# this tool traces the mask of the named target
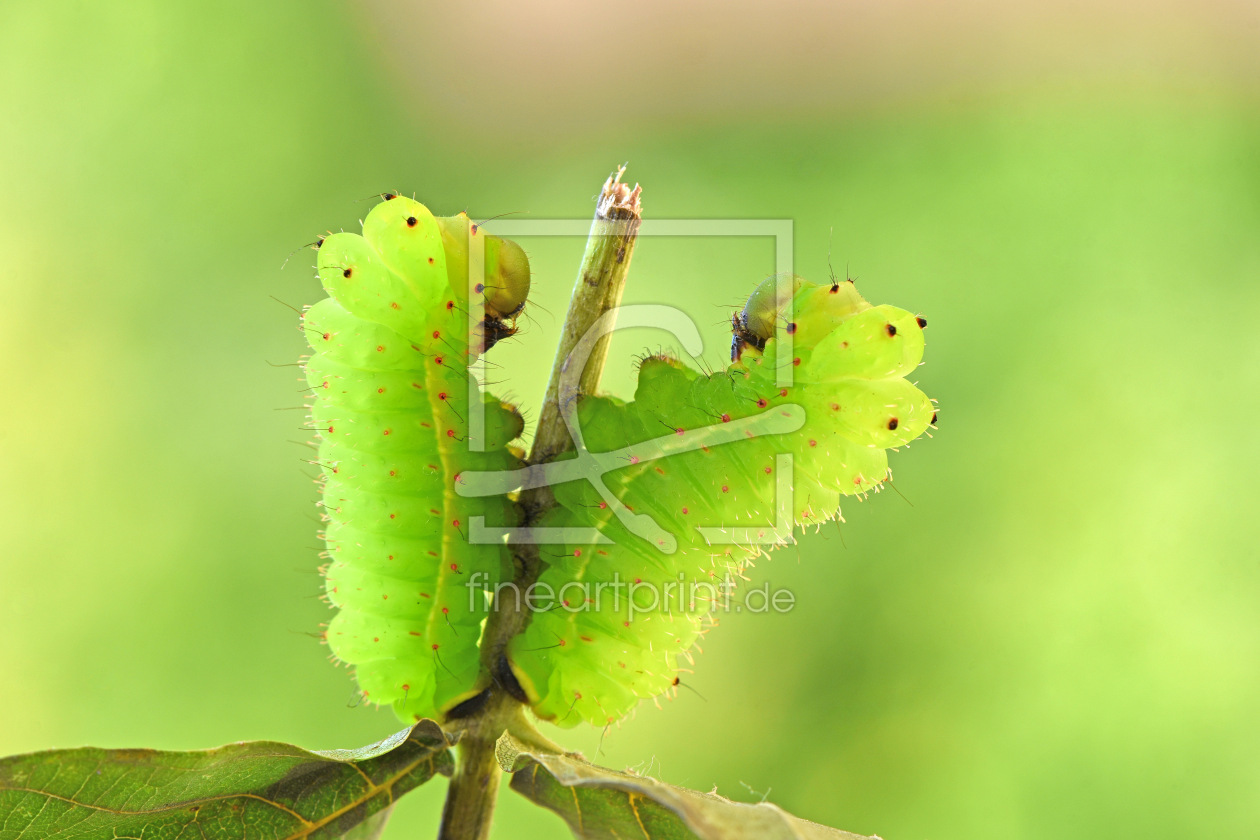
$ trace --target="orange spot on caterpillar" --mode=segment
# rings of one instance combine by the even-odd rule
[[[352,275],[352,268],[346,268],[343,272],[343,278],[350,278]]]
[[[721,420],[723,423],[730,422],[732,417],[727,413],[723,413],[721,416]]]
[[[563,647],[566,646],[566,642],[564,639],[560,639],[559,642],[559,646]]]
[[[326,332],[322,334],[323,341],[324,340],[330,340],[331,336],[330,332]]]
[[[764,472],[767,474],[771,474],[772,470],[772,468],[768,466],[764,468]]]
[[[768,403],[764,398],[759,398],[757,401],[757,406],[760,408],[765,408]]]
[[[391,519],[391,520],[396,518],[396,513],[392,513],[390,514],[389,515],[389,519]]]
[[[418,220],[413,216],[411,216],[406,219],[406,224],[410,227],[414,227],[417,223]]]
[[[579,548],[574,550],[573,555],[575,557],[581,557],[582,555],[582,550]]]
[[[895,325],[890,323],[886,325],[885,329],[889,337],[897,335],[897,329]]]
[[[392,433],[390,432],[393,430],[389,429],[387,429],[383,430],[383,436],[387,436]]]
[[[435,357],[435,363],[438,365],[442,365],[444,360],[444,357],[439,355]]]
[[[439,392],[438,396],[440,400],[446,400],[447,396],[446,392]]]
[[[375,348],[377,352],[383,352],[385,351],[385,347],[383,345],[379,345]]]
[[[435,330],[434,332],[433,330],[432,336],[435,340],[440,338],[440,331]]]
[[[779,396],[784,397],[786,397],[788,393],[788,389],[786,388],[782,388],[779,392]]]
[[[448,300],[446,304],[446,309],[449,311],[455,309],[455,302],[452,300]],[[430,258],[430,262],[433,262],[432,258]]]
[[[793,361],[793,365],[798,367],[801,363],[801,361],[800,357],[796,357]]]
[[[455,437],[455,430],[451,429],[448,429],[446,433],[448,437]]]
[[[422,636],[422,633],[418,631],[409,631],[409,635],[418,636],[416,637]]]
[[[444,614],[449,614],[449,608],[445,606],[441,608],[441,612]]]
[[[721,488],[721,492],[724,493],[728,493],[729,489],[727,485],[723,485]]]
[[[890,418],[887,424],[887,427],[890,431],[898,429],[897,428],[899,424],[898,418],[894,417]]]
[[[830,406],[831,410],[835,411],[839,411],[840,407],[838,403],[833,403],[830,404]]]
[[[401,307],[397,302],[391,302],[390,307],[398,311]]]
[[[590,637],[584,636],[580,636],[579,638],[584,641],[588,642],[592,642],[594,640]]]
[[[811,447],[816,447],[817,445],[817,441],[813,439],[808,440],[808,445]]]
[[[433,644],[432,645],[432,649],[435,651],[439,649],[439,644],[435,643]]]
[[[384,387],[381,387],[376,390],[378,394],[386,392]]]
[[[375,642],[379,642],[379,637],[374,637],[373,641]]]

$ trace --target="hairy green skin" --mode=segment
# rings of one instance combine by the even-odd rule
[[[696,527],[754,526],[758,544],[790,541],[792,526],[819,524],[838,515],[841,497],[867,493],[888,478],[886,450],[907,444],[935,423],[934,404],[905,378],[922,360],[923,320],[894,306],[871,307],[848,282],[819,286],[794,278],[789,310],[777,305],[773,278],[760,286],[736,320],[736,362],[727,370],[706,377],[662,356],[647,358],[641,366],[635,402],[627,404],[605,397],[584,398],[577,411],[590,451],[604,451],[798,405],[805,410],[805,424],[796,432],[755,437],[625,466],[605,477],[610,491],[637,514],[648,514],[679,540],[673,555],[628,532],[586,480],[554,487],[559,507],[545,524],[598,528],[613,544],[548,546],[541,552],[548,563],[539,580],[557,590],[576,580],[590,585],[584,593],[570,586],[570,598],[593,595],[596,583],[645,582],[660,588],[737,577],[762,549],[752,545],[710,545]],[[617,599],[607,585],[596,609],[559,608],[534,614],[525,632],[512,640],[507,653],[512,672],[537,714],[567,727],[584,721],[603,726],[628,714],[640,700],[656,697],[678,684],[679,663],[703,631],[714,601],[707,591],[653,608],[648,592],[634,597],[639,613],[631,616],[625,587]],[[791,521],[775,528],[776,454],[793,455]],[[780,389],[774,376],[778,365],[792,365],[793,386]],[[792,355],[782,353],[788,332],[792,337]]]
[[[479,391],[468,375],[468,365],[483,349],[487,323],[518,314],[529,289],[528,264],[518,246],[481,233],[477,240],[487,239],[484,287],[492,288],[496,306],[514,306],[510,314],[487,306],[485,320],[474,314],[470,337],[467,241],[446,231],[468,223],[465,215],[438,220],[420,203],[392,195],[372,209],[363,223],[363,235],[337,232],[318,244],[318,275],[329,297],[307,309],[303,326],[314,353],[306,362],[306,376],[315,396],[310,416],[318,432],[329,565],[325,572],[327,597],[339,610],[324,634],[334,656],[353,666],[362,693],[370,703],[391,704],[401,719],[436,718],[480,689],[478,645],[487,610],[485,593],[465,585],[477,571],[486,588],[501,580],[511,567],[502,544],[474,545],[467,540],[470,516],[483,516],[491,523],[509,522],[514,509],[506,498],[467,499],[452,489],[460,471],[471,468],[497,470],[520,465],[506,444],[520,435],[524,423],[515,409]],[[470,396],[486,405],[483,451],[471,451],[469,438]]]

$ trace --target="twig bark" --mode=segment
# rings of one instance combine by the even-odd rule
[[[573,445],[561,416],[559,402],[560,382],[575,346],[592,325],[620,303],[641,220],[640,189],[620,183],[624,165],[608,178],[600,195],[553,367],[529,460],[533,464],[550,462]],[[532,731],[520,703],[492,681],[483,708],[460,721],[459,763],[449,786],[438,840],[485,840],[488,836],[501,775],[495,745],[506,730],[529,739]],[[482,672],[489,676],[510,639],[524,629],[530,617],[521,597],[511,597],[495,603],[482,639]],[[512,551],[516,592],[523,593],[537,581],[541,566],[537,544],[513,544]],[[580,376],[579,393],[593,393],[598,387],[607,354],[609,335],[600,339]],[[519,504],[529,525],[556,503],[549,487],[523,491]],[[545,739],[534,733],[535,743]]]

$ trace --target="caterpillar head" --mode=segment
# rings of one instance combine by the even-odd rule
[[[811,349],[841,321],[848,317],[871,307],[856,290],[854,282],[847,280],[820,286],[795,275],[790,278],[773,276],[763,280],[751,294],[742,310],[732,316],[732,361],[740,361],[745,353],[765,351],[766,342],[785,332],[804,350]]]
[[[449,282],[460,303],[467,303],[469,292],[468,261],[469,235],[473,237],[474,246],[484,248],[484,277],[473,285],[473,291],[483,294],[486,315],[502,320],[510,320],[519,315],[527,299],[531,283],[529,261],[522,248],[513,241],[484,233],[478,224],[472,223],[465,212],[448,217],[436,217],[446,253]]]

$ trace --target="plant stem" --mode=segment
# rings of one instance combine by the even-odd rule
[[[557,352],[529,460],[533,464],[550,462],[573,445],[557,404],[560,382],[572,350],[597,320],[620,303],[640,223],[640,187],[630,188],[620,182],[623,166],[607,179],[601,192]],[[491,681],[486,702],[481,711],[457,722],[461,730],[458,766],[449,786],[438,840],[484,840],[488,837],[501,774],[496,754],[497,739],[509,728],[528,729],[521,704]],[[488,676],[512,637],[523,631],[530,617],[522,597],[511,597],[495,603],[483,636],[481,655],[483,674]],[[542,567],[537,545],[528,543],[511,544],[516,592],[523,593],[536,582]],[[580,376],[579,393],[592,393],[597,389],[607,355],[609,335],[600,339]],[[520,504],[528,527],[556,503],[549,488],[541,487],[521,493]]]

